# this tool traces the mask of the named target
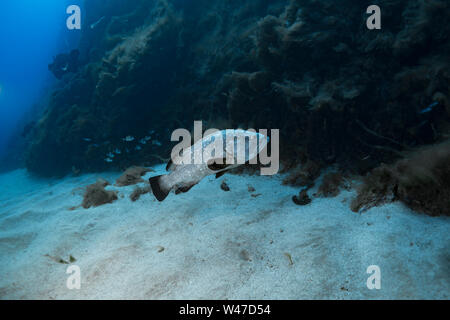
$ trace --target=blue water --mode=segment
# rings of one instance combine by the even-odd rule
[[[0,4],[0,39],[1,43],[0,58],[0,155],[4,152],[8,140],[14,132],[22,129],[21,120],[29,109],[36,103],[43,93],[44,89],[55,81],[54,77],[47,69],[56,54],[69,51],[77,46],[77,41],[80,31],[67,31],[66,24],[67,15],[66,11],[67,5],[74,4],[81,5],[82,0],[2,0]]]

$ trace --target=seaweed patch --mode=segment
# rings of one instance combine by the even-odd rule
[[[105,187],[109,185],[109,182],[100,178],[96,183],[87,186],[83,198],[82,207],[86,209],[93,207],[97,207],[106,204],[111,203],[119,198],[117,196],[117,191],[111,191],[105,190]]]

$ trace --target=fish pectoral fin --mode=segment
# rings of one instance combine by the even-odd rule
[[[217,171],[225,169],[230,166],[231,166],[230,164],[226,164],[226,158],[221,158],[223,159],[213,159],[209,160],[207,165],[209,169],[213,171]],[[220,160],[221,163],[216,163]]]
[[[216,174],[216,179],[217,179],[223,176],[227,171],[222,171]]]
[[[172,169],[173,164],[172,159],[170,159],[166,166],[166,171],[171,171]]]

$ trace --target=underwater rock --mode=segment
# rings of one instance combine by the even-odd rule
[[[310,197],[309,197],[307,193],[307,189],[305,189],[300,192],[298,196],[293,196],[292,199],[294,203],[298,205],[303,206],[310,204],[312,201]]]
[[[91,207],[97,207],[106,204],[111,203],[118,199],[116,191],[108,191],[104,188],[110,184],[107,181],[102,179],[97,179],[99,180],[95,183],[87,186],[84,195],[82,205],[83,208],[87,209]]]
[[[162,246],[157,246],[157,249],[158,253],[161,253],[166,249]]]
[[[144,181],[141,177],[147,173],[148,172],[153,172],[153,170],[148,168],[134,166],[129,168],[116,180],[117,181],[115,185],[120,187],[132,185],[139,183]]]
[[[78,63],[79,54],[79,50],[75,49],[68,54],[59,54],[54,58],[53,63],[48,66],[48,68],[54,75],[57,79],[61,79],[64,74],[77,72],[79,66]]]
[[[230,191],[230,189],[228,185],[225,181],[223,181],[220,186],[221,189],[226,192]]]
[[[43,255],[58,263],[63,264],[69,264],[73,263],[77,261],[72,255],[70,255],[68,260],[64,260],[63,258],[54,256],[47,254]]]
[[[251,262],[253,260],[250,257],[250,255],[248,251],[244,249],[240,251],[239,254],[240,259],[244,260],[245,261]]]
[[[21,136],[25,138],[29,135],[34,128],[35,124],[36,126],[36,121],[32,121],[30,122],[24,126]]]

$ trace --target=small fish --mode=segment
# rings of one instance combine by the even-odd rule
[[[136,146],[135,150],[139,151],[142,150],[142,147],[138,145],[139,146]]]
[[[148,141],[144,138],[143,138],[139,140],[139,143],[145,145],[147,142]]]
[[[132,136],[128,136],[122,139],[122,140],[126,142],[131,142],[135,140],[136,139]]]
[[[152,143],[153,145],[162,146],[161,142],[160,142],[157,140],[153,140]]]
[[[84,138],[83,140],[87,142],[91,142],[93,140],[89,138]]]
[[[105,16],[102,16],[98,21],[90,25],[90,28],[93,29],[105,19]]]
[[[115,156],[113,153],[109,152],[106,156],[109,158],[114,158]]]
[[[105,161],[106,162],[110,163],[113,162],[113,160],[109,158],[106,158],[104,159]]]
[[[218,131],[199,140],[192,146],[182,150],[182,156],[176,156],[167,164],[166,170],[171,173],[150,178],[150,183],[152,191],[158,201],[162,201],[167,197],[171,190],[174,190],[176,194],[187,192],[204,178],[209,175],[215,174],[217,178],[221,177],[227,171],[239,166],[238,159],[238,152],[233,152],[237,146],[235,140],[235,136],[240,141],[248,139],[244,149],[245,153],[244,162],[247,162],[256,158],[259,152],[264,149],[268,142],[268,138],[260,133],[241,130],[225,130]],[[212,141],[223,142],[220,146],[223,148],[223,154],[218,158],[214,157],[211,152],[204,152],[205,147],[209,145]],[[203,160],[198,164],[191,162],[191,155],[194,155],[194,159],[201,159],[203,152],[204,154]],[[227,158],[234,161],[227,164]],[[226,152],[228,151],[232,152],[232,154]]]
[[[119,155],[121,154],[121,150],[117,148],[116,148],[114,152],[115,153]]]
[[[419,113],[422,114],[430,112],[437,106],[439,105],[439,102],[434,102],[432,103],[426,108],[420,111]]]
[[[150,130],[148,131],[151,136],[154,132],[155,134],[155,130]]]
[[[151,136],[147,136],[143,138],[146,142],[147,141],[151,140]]]

